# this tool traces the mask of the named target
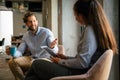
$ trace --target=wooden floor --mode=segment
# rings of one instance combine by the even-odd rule
[[[15,80],[13,75],[9,68],[7,61],[9,60],[5,60],[11,57],[6,55],[7,54],[1,54],[0,52],[0,80]]]

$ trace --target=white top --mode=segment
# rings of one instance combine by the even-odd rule
[[[78,48],[78,53],[75,58],[69,59],[71,58],[67,59],[61,59],[59,62],[59,64],[72,68],[79,69],[88,68],[91,60],[92,55],[94,54],[97,48],[97,43],[94,31],[92,27],[91,26],[87,26],[84,31],[81,37],[82,37],[79,43]]]

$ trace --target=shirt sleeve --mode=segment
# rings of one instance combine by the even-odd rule
[[[61,59],[58,64],[59,64],[72,68],[79,69],[88,68],[91,60],[92,55],[94,54],[97,48],[97,43],[95,35],[93,30],[92,27],[88,27],[85,32],[83,38],[80,43],[79,45],[80,47],[79,46],[79,51],[75,58],[71,59]]]
[[[14,57],[18,57],[22,56],[26,48],[26,44],[24,38],[23,36],[22,41],[17,50],[15,54],[14,53]]]
[[[15,54],[13,56],[17,58],[18,57],[22,56],[22,54],[18,49]]]
[[[52,41],[53,43],[53,40],[55,40],[54,36],[52,32],[53,31],[48,30],[48,33],[49,35],[47,39],[48,45],[49,47]],[[54,53],[58,53],[58,48],[57,43],[53,49],[51,49]]]

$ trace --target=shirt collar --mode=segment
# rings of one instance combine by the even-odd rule
[[[33,32],[29,30],[29,33],[33,35],[37,35],[40,31],[40,27],[38,27],[37,32],[35,34],[31,33]]]

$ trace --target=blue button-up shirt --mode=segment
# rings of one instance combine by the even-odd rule
[[[23,54],[27,47],[30,51],[31,53],[32,58],[33,57],[40,58],[49,58],[50,56],[51,55],[42,48],[40,47],[45,46],[51,47],[50,46],[51,42],[55,39],[53,34],[49,29],[41,27],[38,27],[38,29],[36,33],[37,34],[34,34],[30,31],[26,32],[23,37],[22,40],[22,42],[18,48],[15,54],[14,53],[14,57],[19,57],[23,55]],[[55,53],[59,52],[58,51],[58,49],[57,45],[52,49],[51,50]]]

